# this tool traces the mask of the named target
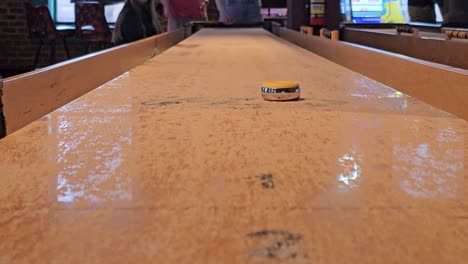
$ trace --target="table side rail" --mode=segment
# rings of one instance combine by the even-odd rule
[[[432,63],[409,57],[349,43],[333,41],[314,36],[302,34],[298,32],[283,28],[280,28],[276,31],[278,36],[292,43],[317,54],[338,64],[357,72],[427,103],[431,105],[468,121],[468,104],[466,104],[466,98],[468,98],[468,71],[463,69],[453,68],[449,66]]]
[[[170,33],[165,33],[128,44],[123,45],[68,61],[28,73],[4,79],[2,100],[6,126],[6,135],[10,134],[62,106],[83,95],[144,62],[157,54],[166,50],[175,45],[187,37],[187,30],[183,28]]]
[[[346,28],[342,30],[342,40],[353,43],[372,47],[409,56],[420,59],[449,65],[455,67],[466,69],[468,69],[468,63],[465,58],[465,55],[468,48],[468,42],[456,41],[447,41],[443,34],[440,34],[439,39],[428,37],[415,37],[411,35],[398,35],[396,31],[392,33],[386,32],[374,32],[361,29]]]

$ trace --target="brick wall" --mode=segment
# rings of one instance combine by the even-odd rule
[[[0,69],[8,69],[23,70],[30,66],[28,61],[29,57],[32,57],[32,43],[27,38],[27,31],[24,7],[25,0],[1,0],[0,3]]]
[[[24,3],[32,0],[0,0],[0,74],[3,76],[8,76],[32,70],[35,55],[39,42],[36,40],[30,40],[28,36],[28,31]],[[68,42],[71,58],[84,55],[85,51],[85,43],[76,39],[71,38]],[[38,67],[43,67],[49,65],[50,45],[43,45],[39,59]],[[58,62],[66,60],[65,51],[61,42],[58,42],[56,49],[56,62]],[[96,47],[91,46],[90,51],[96,50]],[[34,4],[39,3],[35,0]]]

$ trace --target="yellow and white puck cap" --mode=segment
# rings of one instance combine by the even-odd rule
[[[274,101],[285,101],[296,100],[300,98],[300,87],[298,82],[294,81],[269,81],[263,83],[261,88],[263,100]]]

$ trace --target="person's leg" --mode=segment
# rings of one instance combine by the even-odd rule
[[[261,7],[258,0],[250,0],[246,1],[246,10],[247,12],[246,17],[246,21],[244,22],[253,23],[262,22],[263,20],[263,18],[261,14]]]
[[[228,16],[231,18],[232,22],[237,23],[245,23],[260,22],[262,21],[261,10],[259,0],[224,0],[225,6],[226,11]],[[224,20],[221,16],[220,19],[222,21]]]
[[[168,32],[169,32],[173,31],[182,26],[183,26],[183,18],[179,17],[173,17],[168,19]]]
[[[224,0],[225,2],[225,7],[227,14],[231,19],[233,23],[239,23],[244,21],[246,16],[246,10],[244,5],[246,4],[243,2],[247,0]]]

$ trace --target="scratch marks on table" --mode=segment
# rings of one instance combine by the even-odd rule
[[[291,259],[308,258],[307,254],[300,249],[300,245],[303,240],[303,236],[297,233],[293,233],[285,230],[276,230],[261,230],[253,232],[247,234],[248,242],[251,243],[253,249],[248,253],[249,257],[260,257],[272,259]]]

